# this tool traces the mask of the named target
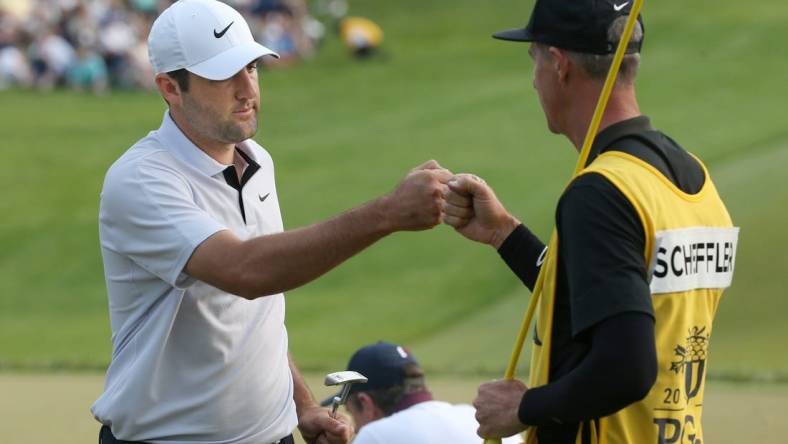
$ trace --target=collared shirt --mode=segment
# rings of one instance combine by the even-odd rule
[[[273,442],[289,434],[296,425],[293,385],[287,358],[288,343],[284,320],[284,298],[281,293],[250,301],[217,289],[186,274],[183,269],[196,247],[216,232],[229,230],[242,240],[283,231],[271,156],[251,139],[240,143],[236,147],[248,164],[240,183],[229,184],[225,172],[229,166],[218,163],[190,141],[166,112],[161,127],[133,145],[108,170],[101,195],[99,232],[109,303],[113,351],[104,391],[91,409],[97,420],[110,427],[117,439],[155,443],[182,444],[198,442],[250,444]]]

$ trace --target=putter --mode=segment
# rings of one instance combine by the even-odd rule
[[[339,394],[333,397],[330,417],[335,418],[338,407],[346,403],[351,386],[356,383],[365,383],[369,380],[360,373],[353,371],[340,371],[326,375],[324,384],[327,386],[334,386],[341,385],[342,388]]]

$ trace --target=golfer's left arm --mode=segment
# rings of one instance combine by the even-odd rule
[[[306,443],[320,443],[341,444],[348,443],[352,435],[352,430],[349,419],[345,416],[337,413],[336,419],[330,417],[326,408],[320,407],[295,364],[290,353],[287,353],[294,386],[294,397],[298,419],[298,427]]]

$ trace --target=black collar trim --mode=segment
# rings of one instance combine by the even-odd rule
[[[245,185],[260,168],[260,165],[240,149],[236,146],[235,151],[247,162],[247,166],[239,182],[235,166],[231,165],[223,170],[223,175],[227,184],[238,191],[239,205],[240,211],[245,224],[246,222],[245,211],[243,199],[242,190]]]
[[[600,154],[610,148],[610,145],[630,135],[641,133],[648,131],[654,131],[649,118],[646,116],[642,115],[612,124],[598,133],[592,146],[585,166],[586,167]]]

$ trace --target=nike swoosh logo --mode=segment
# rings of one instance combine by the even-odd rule
[[[629,2],[625,2],[625,3],[618,5],[619,4],[614,4],[613,7],[616,12],[620,11],[629,4]]]
[[[216,30],[213,31],[215,39],[216,38],[221,38],[228,30],[232,25],[235,22],[232,22],[226,26],[221,32],[217,32]]]
[[[260,202],[264,202],[268,197],[271,194],[269,193],[263,196],[258,195]]]
[[[545,247],[537,259],[536,264],[537,267],[541,267],[544,262],[548,247]]]

